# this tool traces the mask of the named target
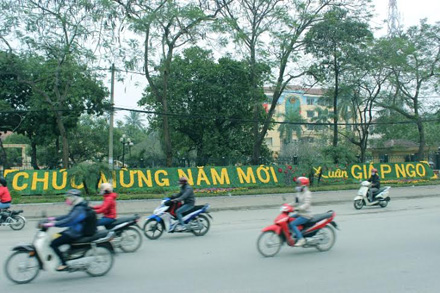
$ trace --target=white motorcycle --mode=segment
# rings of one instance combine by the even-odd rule
[[[362,209],[363,205],[370,206],[378,205],[383,208],[387,206],[390,200],[389,194],[390,186],[388,186],[381,188],[377,191],[373,193],[373,198],[371,202],[368,198],[369,191],[372,183],[368,181],[363,181],[359,190],[358,189],[358,194],[354,199],[354,205],[355,209]]]
[[[5,272],[7,277],[12,281],[19,284],[27,283],[36,278],[40,270],[44,270],[54,272],[59,265],[59,258],[50,246],[52,235],[47,232],[48,228],[43,227],[43,221],[38,224],[38,230],[35,236],[32,244],[24,244],[15,246],[12,250],[15,251],[7,258],[5,265]],[[113,266],[113,259],[114,250],[111,244],[115,232],[111,231],[100,231],[94,235],[78,239],[73,243],[69,245],[63,245],[59,248],[64,254],[68,267],[67,272],[83,271],[92,276],[101,276],[106,274]]]

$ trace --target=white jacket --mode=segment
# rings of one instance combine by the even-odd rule
[[[298,215],[299,216],[309,219],[313,217],[311,211],[312,195],[310,191],[305,186],[302,192],[297,192],[296,195],[296,201],[289,204],[295,207],[295,211]]]

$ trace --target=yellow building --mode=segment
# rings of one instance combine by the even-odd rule
[[[323,89],[308,89],[297,87],[287,87],[277,102],[273,119],[278,122],[284,122],[284,117],[289,111],[298,112],[304,121],[313,123],[312,118],[318,116],[317,108],[326,108],[323,97]],[[280,153],[282,146],[282,140],[280,136],[279,128],[281,124],[276,124],[273,129],[268,131],[265,140],[266,144],[270,150],[274,152],[275,156]],[[313,125],[308,125],[306,126],[302,126],[302,130],[303,134],[301,139],[312,142],[319,134],[315,129]],[[269,88],[265,88],[265,93],[268,98],[272,98],[273,91]],[[298,139],[294,132],[291,137],[294,141]],[[267,110],[270,106],[270,103],[264,105]]]

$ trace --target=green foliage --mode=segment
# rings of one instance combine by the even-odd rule
[[[105,163],[95,162],[83,162],[78,164],[71,168],[69,172],[69,181],[74,179],[76,183],[82,182],[84,185],[84,190],[88,195],[92,193],[96,193],[98,189],[98,184],[101,177],[101,173],[105,175],[107,178],[111,178],[111,171],[109,167],[109,164]]]
[[[197,152],[197,165],[205,165],[209,158],[223,158],[226,153],[228,157],[238,157],[250,154],[252,150],[251,124],[240,120],[251,120],[253,108],[256,101],[252,100],[250,93],[252,89],[249,73],[249,68],[246,62],[241,62],[226,58],[222,58],[217,62],[213,61],[210,52],[194,47],[184,51],[183,57],[177,56],[171,65],[172,72],[169,77],[170,83],[168,88],[169,94],[168,106],[173,115],[169,120],[170,126],[173,130],[172,139],[176,152],[187,155],[192,151]],[[140,102],[160,112],[162,108],[161,103],[157,103],[149,87],[146,95]],[[160,119],[151,121],[153,128],[158,126],[162,123]],[[266,72],[266,67],[260,67],[260,79]],[[264,97],[263,93],[259,91],[259,103],[263,102]]]

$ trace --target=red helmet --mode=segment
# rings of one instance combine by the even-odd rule
[[[297,185],[302,186],[309,186],[310,182],[308,178],[306,177],[298,177],[296,181]]]
[[[377,173],[379,171],[375,168],[371,169],[371,172]]]

